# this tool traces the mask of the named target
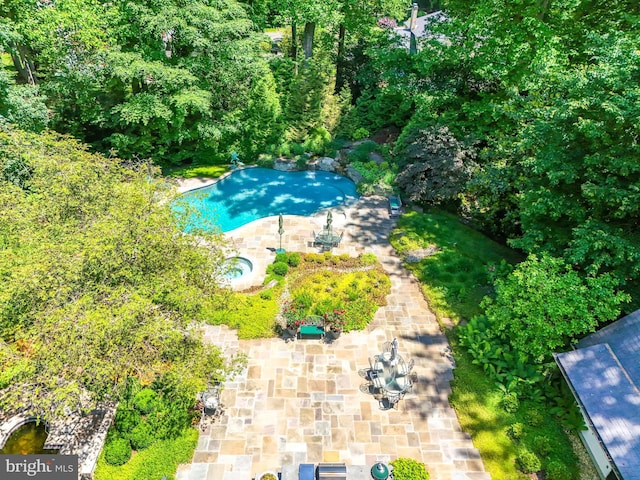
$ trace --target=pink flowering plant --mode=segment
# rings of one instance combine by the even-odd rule
[[[323,314],[325,324],[325,328],[329,329],[333,331],[342,331],[345,325],[345,310],[343,309],[337,308]]]
[[[286,328],[291,329],[295,329],[303,324],[306,316],[306,313],[302,305],[294,301],[287,300],[283,303],[282,310],[282,316],[284,317],[286,324]]]
[[[395,28],[397,27],[397,23],[395,19],[388,17],[382,17],[377,20],[377,23],[380,28],[387,29]]]

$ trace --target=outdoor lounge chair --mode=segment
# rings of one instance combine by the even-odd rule
[[[389,202],[390,214],[392,216],[398,216],[400,213],[400,209],[402,205],[401,201],[399,196],[389,196],[388,198]]]

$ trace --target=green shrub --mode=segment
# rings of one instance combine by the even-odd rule
[[[537,436],[533,438],[532,445],[533,449],[539,456],[543,457],[547,457],[552,451],[553,447],[550,439],[544,436]]]
[[[285,157],[289,157],[291,154],[291,147],[289,143],[285,142],[281,144],[275,149],[275,154],[279,156]]]
[[[108,464],[117,466],[125,464],[130,459],[132,451],[130,443],[128,439],[120,437],[116,437],[105,445],[105,459]]]
[[[348,158],[352,164],[356,162],[367,163],[369,162],[369,156],[371,152],[378,150],[378,146],[375,142],[371,141],[365,141],[350,152],[349,151]]]
[[[130,432],[129,437],[130,442],[132,447],[136,450],[141,450],[146,448],[152,444],[156,439],[154,435],[154,431],[148,422],[142,421]]]
[[[365,253],[367,254],[362,254],[358,257],[360,265],[365,266],[373,265],[377,262],[377,258],[374,254],[370,253]]]
[[[288,264],[289,254],[285,253],[277,253],[273,263],[283,262]]]
[[[547,480],[573,480],[573,476],[568,466],[562,462],[557,460],[549,462],[547,466],[545,471]]]
[[[331,135],[326,128],[321,126],[311,130],[307,139],[304,144],[306,152],[311,152],[317,155],[327,155],[331,148]]]
[[[295,143],[291,145],[291,151],[294,155],[298,156],[299,155],[303,155],[305,152],[305,148],[303,144],[297,143]]]
[[[424,464],[409,458],[399,458],[390,463],[393,467],[393,476],[394,480],[429,480],[429,475]]]
[[[314,305],[311,314],[322,316],[327,312],[332,311],[337,309],[341,309],[342,305],[339,304],[339,300],[333,297],[328,298],[324,298],[319,301]]]
[[[149,388],[145,388],[139,392],[135,395],[133,403],[135,408],[143,414],[149,414],[158,407],[158,396],[156,392]]]
[[[260,167],[264,168],[273,169],[274,165],[275,165],[275,161],[273,157],[263,156],[261,156],[258,160],[256,164]]]
[[[289,254],[287,262],[291,267],[297,267],[300,263],[301,258],[299,253],[295,252]]]
[[[507,434],[511,439],[516,440],[521,439],[524,433],[524,425],[521,423],[513,423],[507,427]]]
[[[537,427],[543,424],[544,420],[544,416],[539,410],[535,409],[530,409],[532,410],[527,411],[527,422],[530,426],[535,427]]]
[[[189,462],[192,456],[199,437],[199,430],[190,428],[181,433],[176,440],[161,440],[156,442],[148,448],[139,452],[125,464],[117,467],[107,464],[102,454],[99,458],[94,477],[99,480],[158,480],[165,475],[169,478],[174,478],[178,464]]]
[[[519,400],[517,396],[514,392],[507,392],[503,397],[501,401],[501,405],[504,410],[508,413],[513,413],[517,411],[519,407]]]
[[[273,273],[277,275],[284,276],[288,273],[288,267],[287,263],[283,262],[277,262],[272,265],[272,269]]]
[[[366,129],[362,127],[358,128],[353,132],[351,136],[353,140],[360,140],[366,138],[370,136],[370,132]]]
[[[363,296],[355,300],[347,303],[344,306],[345,312],[345,323],[347,331],[363,329],[372,321],[378,306]]]
[[[321,254],[317,253],[312,253],[305,255],[304,260],[308,263],[312,263],[323,264],[325,261],[325,256]]]
[[[301,310],[307,311],[312,304],[313,304],[314,298],[313,294],[307,290],[303,290],[302,292],[296,294],[294,298],[294,302]]]
[[[527,450],[523,450],[516,458],[516,464],[518,469],[525,473],[533,473],[539,471],[541,468],[541,462],[537,455]]]
[[[155,437],[159,439],[167,439],[176,438],[186,428],[191,424],[192,417],[185,407],[178,402],[169,402],[149,417],[149,423],[154,432]]]
[[[137,410],[129,408],[123,407],[118,407],[115,417],[115,428],[118,432],[125,433],[129,432],[138,425],[141,419],[141,415]]]
[[[266,300],[272,300],[273,298],[273,290],[271,289],[267,289],[269,290],[265,290],[261,291],[259,295],[261,299]]]
[[[296,166],[298,170],[306,170],[307,168],[307,157],[306,155],[302,155],[296,158]]]

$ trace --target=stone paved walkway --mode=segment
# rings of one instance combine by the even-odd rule
[[[378,461],[388,462],[398,457],[409,457],[425,463],[433,480],[489,480],[481,460],[468,435],[461,431],[456,415],[448,401],[453,366],[448,355],[448,343],[424,299],[417,281],[403,267],[386,239],[394,223],[389,217],[384,198],[365,198],[350,207],[332,209],[335,229],[346,232],[342,243],[333,253],[375,253],[391,278],[392,288],[386,306],[378,310],[374,320],[365,331],[344,334],[330,345],[315,339],[286,342],[282,339],[239,341],[233,331],[225,327],[206,327],[206,338],[233,353],[240,350],[248,355],[248,366],[242,374],[226,384],[222,397],[224,413],[217,422],[202,433],[191,464],[180,466],[178,480],[249,480],[264,470],[278,471],[283,465],[337,461],[353,465],[371,465]],[[368,367],[368,357],[380,352],[382,344],[395,338],[399,340],[399,351],[406,359],[413,358],[419,381],[394,410],[381,410],[376,399],[358,390],[363,381],[357,370]],[[261,283],[264,269],[274,258],[273,248],[278,246],[277,217],[257,221],[227,234],[239,254],[253,261],[254,273],[233,286],[239,288]],[[283,247],[288,251],[317,251],[310,243],[313,233],[322,227],[327,214],[312,217],[285,216]]]

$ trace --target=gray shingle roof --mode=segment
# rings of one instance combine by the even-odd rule
[[[616,469],[624,480],[640,480],[640,388],[640,310],[579,341],[577,350],[556,355],[556,360],[573,389],[597,434],[612,460]]]

